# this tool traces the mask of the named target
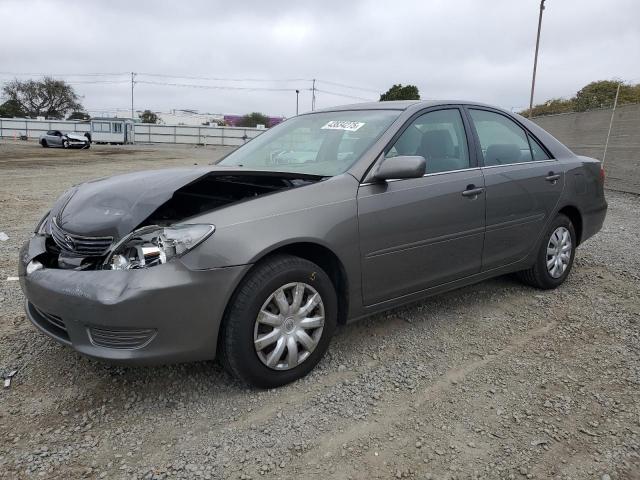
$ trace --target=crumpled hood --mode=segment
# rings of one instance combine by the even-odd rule
[[[71,139],[83,141],[87,141],[88,140],[84,135],[76,133],[66,133],[65,135],[69,138]]]
[[[77,186],[57,201],[52,210],[51,215],[60,227],[71,233],[87,236],[112,236],[117,239],[129,233],[162,204],[171,198],[176,190],[210,172],[213,168],[192,167],[138,172],[114,176],[84,183]]]

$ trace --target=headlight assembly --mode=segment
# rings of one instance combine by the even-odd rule
[[[169,227],[149,226],[138,229],[122,239],[113,249],[106,259],[103,265],[103,269],[122,270],[146,268],[166,263],[172,259],[180,257],[201,243],[215,231],[215,226],[206,224],[191,224],[189,225],[177,225]]]

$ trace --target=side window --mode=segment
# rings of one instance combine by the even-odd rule
[[[427,160],[427,173],[434,173],[469,168],[469,157],[464,127],[459,110],[455,109],[445,109],[427,113],[415,119],[385,154],[386,158],[402,155],[421,155]]]
[[[113,133],[122,133],[122,124],[120,123],[113,123]]]
[[[535,140],[529,134],[528,136],[532,151],[533,158],[535,161],[542,160],[549,160],[550,158],[549,156]]]
[[[110,122],[95,122],[92,124],[92,128],[94,132],[104,132],[109,133],[110,131]]]
[[[532,161],[533,157],[526,132],[518,124],[503,115],[492,112],[481,110],[470,109],[470,114],[478,135],[484,159],[484,166],[500,165]]]

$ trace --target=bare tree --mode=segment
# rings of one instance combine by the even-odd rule
[[[3,96],[19,106],[21,111],[32,117],[41,116],[58,119],[64,118],[65,114],[71,111],[82,111],[83,107],[79,102],[79,97],[71,86],[64,81],[46,77],[41,80],[29,80],[23,81],[16,79],[3,86]]]

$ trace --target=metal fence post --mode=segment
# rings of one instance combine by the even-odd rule
[[[602,160],[601,165],[604,166],[607,151],[613,123],[618,100],[621,83],[619,81],[617,88],[613,108],[610,120],[609,127],[606,139],[604,151]]]

